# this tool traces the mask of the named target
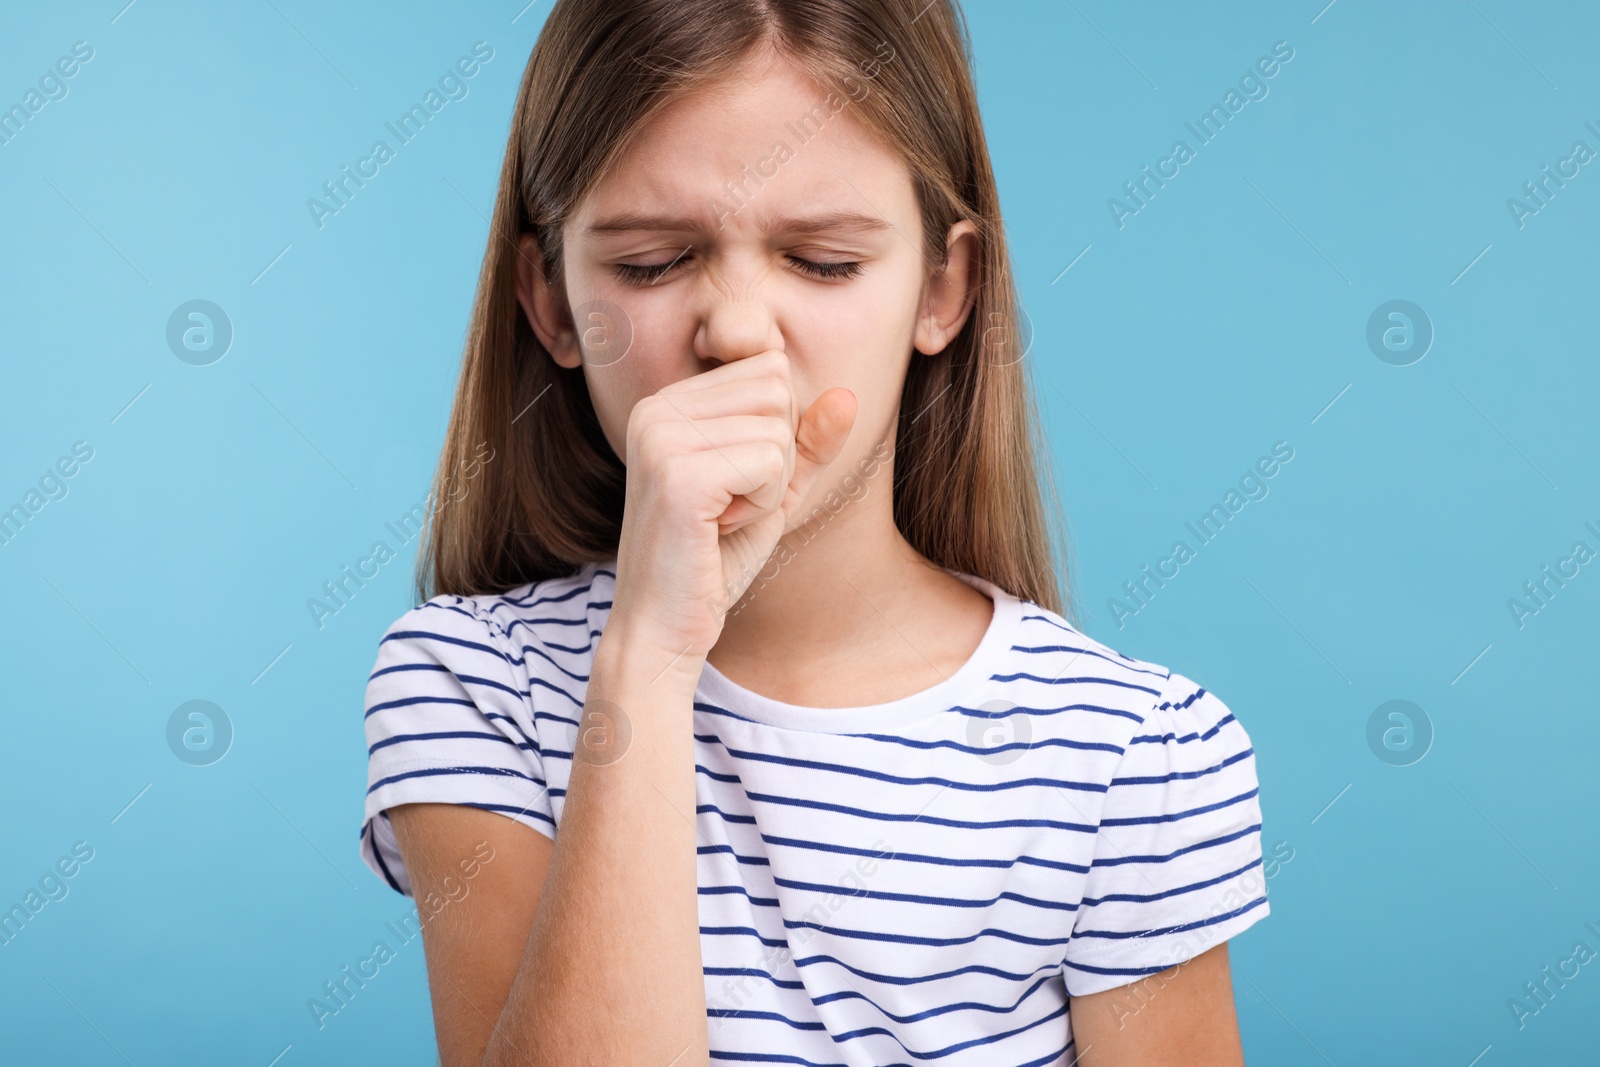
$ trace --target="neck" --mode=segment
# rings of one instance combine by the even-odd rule
[[[835,511],[820,507],[811,522],[786,534],[739,601],[730,607],[722,632],[708,659],[715,665],[763,660],[762,651],[782,647],[784,660],[796,664],[820,664],[845,649],[881,646],[886,629],[892,634],[931,587],[948,578],[915,551],[894,525],[891,494],[874,483],[864,495],[848,500]]]

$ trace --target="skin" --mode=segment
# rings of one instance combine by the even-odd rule
[[[962,221],[947,234],[948,267],[931,277],[924,268],[920,221],[910,173],[844,109],[802,146],[784,126],[827,95],[776,55],[759,53],[725,84],[678,101],[654,120],[620,164],[593,189],[564,229],[563,287],[547,283],[532,236],[520,238],[518,300],[542,343],[561,367],[582,367],[605,436],[629,469],[629,499],[655,491],[655,454],[630,456],[646,440],[656,449],[681,408],[680,430],[715,397],[744,397],[763,434],[784,427],[789,453],[773,477],[722,491],[708,513],[727,542],[750,536],[758,565],[782,536],[892,434],[909,361],[942,351],[970,315],[980,248],[974,226]],[[692,812],[693,784],[674,722],[640,722],[627,760],[569,789],[564,854],[537,832],[497,813],[457,805],[413,804],[390,809],[395,833],[419,898],[438,886],[477,841],[496,849],[466,895],[423,928],[435,1020],[444,1067],[541,1060],[527,1055],[532,1031],[514,1029],[540,995],[570,994],[582,976],[538,972],[533,962],[606,949],[583,943],[555,947],[556,929],[594,929],[637,946],[693,926],[692,870],[663,855],[659,892],[593,904],[614,875],[583,859],[629,831],[629,870],[643,870],[652,848],[694,849],[679,810],[651,829],[600,811],[607,790],[680,798]],[[793,558],[709,631],[653,624],[669,591],[629,577],[639,603],[624,604],[621,572],[610,630],[627,631],[627,653],[688,648],[740,684],[778,700],[819,708],[884,703],[936,685],[970,658],[990,622],[990,600],[919,556],[894,527],[891,459],[869,480],[869,491],[831,516],[817,538],[793,546]],[[1114,1002],[1119,989],[1073,999],[1070,1012],[1085,1067],[1242,1064],[1224,944],[1165,974],[1161,990],[1131,1017]],[[633,331],[627,356],[601,364],[584,352],[573,314],[606,305],[621,309]],[[794,151],[741,207],[723,185],[770,156],[778,139]],[[617,666],[606,687],[623,705],[666,701]],[[876,228],[793,226],[781,221],[844,211],[876,220]],[[691,983],[698,954],[675,939],[670,973]],[[683,221],[595,231],[630,210]],[[668,1026],[695,1010],[696,995],[657,1004]],[[804,264],[859,264],[849,276],[817,277]],[[624,521],[624,555],[642,552],[636,527]],[[717,391],[691,395],[698,377],[716,370]],[[699,438],[736,456],[733,441],[711,441],[706,420]],[[668,896],[681,910],[654,914],[650,904]],[[559,917],[539,908],[560,887]],[[704,1043],[703,1018],[680,1032]],[[702,1043],[678,1063],[706,1063]],[[606,670],[639,656],[607,654]],[[640,406],[664,390],[677,402]],[[639,269],[669,265],[652,282]],[[691,653],[682,686],[699,671]],[[674,1027],[668,1057],[684,1044]],[[629,1050],[652,1049],[645,1034]],[[642,435],[652,418],[663,432]],[[598,657],[590,696],[603,673]]]
[[[948,234],[949,270],[931,279],[925,275],[920,220],[909,172],[895,154],[875,141],[845,107],[802,146],[785,127],[812,103],[823,106],[827,95],[788,65],[763,54],[741,76],[662,115],[579,209],[565,231],[563,295],[536,273],[535,240],[523,238],[523,304],[536,331],[559,365],[583,368],[602,428],[615,451],[627,463],[627,426],[635,405],[648,395],[714,367],[769,351],[785,352],[797,409],[804,410],[830,388],[847,388],[856,400],[855,422],[839,455],[823,470],[799,511],[813,508],[882,441],[892,445],[902,383],[911,360],[942,351],[970,314],[978,248],[975,226],[960,222]],[[765,695],[805,706],[832,707],[886,702],[933,686],[966,661],[979,642],[992,614],[989,599],[928,563],[903,538],[893,522],[890,465],[882,464],[867,493],[830,517],[821,536],[794,548],[793,558],[728,618],[708,658],[724,675]],[[571,309],[598,299],[621,307],[632,324],[633,344],[626,357],[607,366],[586,364],[571,325]],[[879,220],[880,230],[761,233],[774,219],[851,211]],[[690,227],[591,235],[589,228],[643,205],[653,214],[689,217]],[[774,154],[779,139],[794,152],[740,209],[723,187]],[[860,264],[860,276],[832,281],[808,275],[798,261]],[[653,282],[633,283],[616,276],[615,265],[675,265]],[[781,640],[785,657],[762,655]]]
[[[1245,1062],[1237,1024],[1227,948],[1225,941],[1186,962],[1135,983],[1071,999],[1068,1006],[1079,1057],[1074,1067],[1181,1067],[1243,1067]]]

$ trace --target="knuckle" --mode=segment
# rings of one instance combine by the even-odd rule
[[[694,465],[692,455],[684,453],[671,453],[658,458],[657,476],[660,487],[669,496],[677,495],[690,486],[694,479]]]
[[[789,385],[786,377],[768,376],[762,380],[761,386],[762,392],[761,401],[768,411],[788,413],[791,396]]]
[[[787,419],[780,416],[771,415],[761,417],[765,437],[775,443],[781,448],[785,448],[792,439],[793,435],[793,430]]]
[[[755,361],[756,365],[753,369],[759,369],[763,377],[769,377],[785,382],[791,377],[791,363],[787,354],[779,350],[771,350],[764,353]]]
[[[785,447],[775,442],[764,442],[763,457],[770,470],[776,474],[781,472],[785,466],[787,457]]]

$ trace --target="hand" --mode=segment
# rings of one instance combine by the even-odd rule
[[[630,413],[626,450],[626,501],[619,546],[615,597],[608,626],[617,622],[671,656],[703,661],[720,636],[727,608],[739,599],[790,528],[820,471],[839,454],[855,422],[856,396],[844,387],[826,390],[797,419],[787,354],[773,350],[728,363],[672,384],[638,402]]]

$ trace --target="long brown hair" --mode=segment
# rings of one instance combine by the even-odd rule
[[[904,383],[893,460],[894,521],[910,545],[936,565],[985,578],[1013,594],[1064,615],[1076,605],[1061,596],[1068,542],[1026,369],[1025,344],[994,178],[970,68],[971,40],[958,0],[556,0],[532,52],[519,89],[454,403],[433,490],[434,502],[416,576],[419,598],[501,592],[616,556],[623,517],[625,470],[601,431],[581,368],[560,368],[537,339],[515,300],[516,237],[529,231],[537,237],[544,276],[561,285],[562,225],[652,115],[681,94],[717,81],[757,47],[765,44],[851,103],[859,120],[904,158],[915,180],[929,271],[942,267],[949,228],[964,218],[977,225],[982,248],[974,307],[958,336],[938,356],[914,356]]]

